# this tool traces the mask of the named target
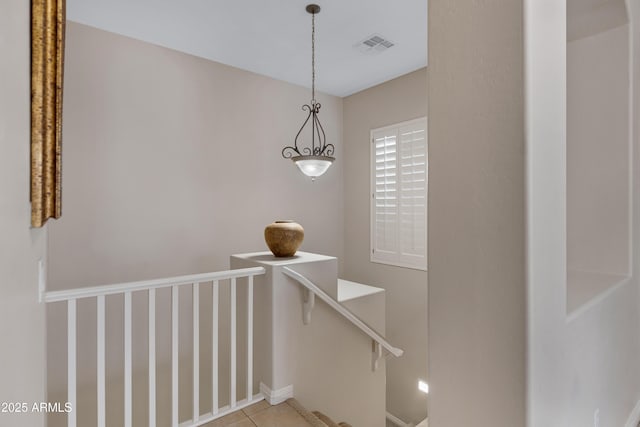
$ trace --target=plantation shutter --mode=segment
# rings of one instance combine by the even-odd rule
[[[372,158],[371,261],[413,268],[426,269],[427,241],[427,153],[426,118],[371,131]]]
[[[427,171],[426,148],[426,132],[425,123],[414,123],[400,128],[400,147],[399,166],[400,180],[399,184],[400,210],[400,256],[404,262],[418,267],[426,264],[426,219]]]
[[[398,213],[397,168],[397,133],[395,129],[376,131],[373,136],[375,173],[374,205],[374,250],[378,259],[390,261],[394,260],[399,248],[397,231],[399,222]]]

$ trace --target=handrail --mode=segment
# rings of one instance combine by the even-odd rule
[[[196,427],[235,411],[240,407],[255,403],[262,399],[262,395],[253,395],[254,342],[254,276],[265,274],[266,270],[262,267],[240,269],[165,278],[51,292],[41,292],[41,300],[48,303],[65,301],[67,308],[67,400],[74,409],[78,403],[78,343],[86,343],[85,337],[79,336],[78,325],[88,313],[80,319],[77,308],[79,299],[95,298],[96,336],[96,417],[98,426],[106,426],[107,400],[106,387],[107,343],[107,320],[111,318],[106,312],[107,295],[123,294],[123,348],[124,408],[122,425],[130,427],[133,423],[133,386],[134,380],[133,359],[136,343],[133,338],[134,314],[148,315],[147,331],[148,341],[148,410],[150,425],[154,425],[158,406],[157,357],[156,339],[158,335],[157,289],[170,288],[171,300],[169,314],[171,325],[168,329],[171,339],[171,413],[171,426]],[[181,366],[180,337],[181,287],[190,288],[191,292],[192,373],[192,414],[190,420],[179,423]],[[229,355],[229,405],[219,407],[219,392],[221,388],[219,371],[220,327],[227,328],[229,341],[222,344]],[[240,327],[247,332],[239,337],[245,340],[246,384],[246,400],[238,401],[238,346],[238,307],[240,303],[247,322]],[[210,321],[211,329],[210,378],[201,377],[200,325]],[[201,380],[211,381],[211,412],[203,414],[200,407]],[[210,315],[201,316],[200,307],[201,285],[207,286],[211,281],[211,306]],[[133,293],[140,291],[147,299],[147,307],[133,304]],[[76,410],[67,413],[67,427],[74,427],[78,425]],[[222,284],[228,291],[228,303],[220,298],[220,281],[229,279],[229,283]],[[221,323],[220,305],[228,309],[228,322]],[[238,296],[238,279],[247,278],[243,284],[242,302]],[[166,329],[168,325],[162,321],[159,326]]]
[[[332,308],[356,326],[385,349],[396,357],[403,356],[403,350],[393,346],[383,337],[350,311],[336,301],[330,296],[307,278],[301,274],[287,267],[283,267],[284,274],[292,278],[319,297]]]
[[[48,303],[116,294],[145,290],[213,281],[260,275],[265,274],[265,267],[252,267],[247,268],[180,276],[158,279],[130,282],[108,285],[56,291],[43,292],[43,296],[42,301]]]

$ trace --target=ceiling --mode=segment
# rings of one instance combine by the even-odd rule
[[[67,16],[69,20],[184,52],[295,84],[311,87],[311,16],[305,10],[308,1],[296,0],[67,0]],[[322,9],[316,18],[316,86],[318,90],[337,96],[346,96],[423,67],[427,64],[427,0],[316,0]],[[373,54],[360,51],[353,46],[375,33],[395,43],[390,49]]]

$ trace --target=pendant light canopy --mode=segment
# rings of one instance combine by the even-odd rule
[[[334,149],[333,144],[326,144],[326,138],[324,130],[318,118],[318,113],[322,105],[315,100],[315,15],[320,12],[320,7],[315,4],[310,4],[306,6],[306,11],[312,15],[312,31],[311,35],[312,49],[312,94],[310,103],[302,106],[303,110],[308,112],[307,117],[297,134],[294,140],[294,146],[286,146],[282,151],[283,158],[290,158],[297,165],[301,172],[308,176],[313,180],[317,177],[322,175],[328,170],[335,158],[333,157]],[[310,127],[311,139],[311,145],[303,148],[298,145],[300,136],[306,128]]]

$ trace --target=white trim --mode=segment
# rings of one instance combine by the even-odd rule
[[[48,303],[74,299],[94,297],[101,295],[109,295],[153,289],[177,286],[188,285],[219,280],[232,279],[265,274],[265,267],[252,267],[247,268],[182,276],[115,284],[111,285],[79,288],[59,291],[49,291],[44,294],[44,301]]]
[[[236,279],[232,278],[230,285],[230,342],[230,391],[230,404],[231,408],[235,408],[237,403],[237,286]]]
[[[370,131],[383,131],[411,125],[418,123],[427,119],[427,115],[423,116],[422,116],[408,120],[388,125],[373,129]]]
[[[193,358],[192,373],[192,384],[193,388],[192,395],[192,419],[198,421],[200,414],[200,409],[199,405],[200,399],[200,330],[200,292],[199,283],[194,283],[192,289],[192,328],[193,336],[192,340],[193,348],[192,354]]]
[[[412,269],[422,271],[428,271],[428,268],[423,266],[418,266],[400,261],[389,261],[377,259],[374,259],[374,254],[373,249],[371,249],[370,262],[395,267]]]
[[[266,401],[271,405],[276,405],[281,403],[285,401],[290,398],[294,397],[293,389],[293,385],[289,385],[279,389],[275,390],[271,390],[268,386],[261,382],[260,385],[260,391]]]
[[[240,401],[238,401],[235,408],[232,408],[228,405],[221,408],[217,414],[208,413],[201,415],[199,419],[195,421],[191,420],[185,421],[179,424],[178,427],[195,427],[204,426],[212,421],[247,407],[264,400],[264,396],[260,393],[253,396],[251,400],[244,399]]]
[[[634,144],[636,139],[635,118],[636,102],[634,81],[635,79],[635,67],[634,26],[632,17],[630,0],[624,0],[628,21],[628,30],[627,34],[628,42],[628,138],[628,236],[628,264],[627,275],[632,277],[634,269],[634,201],[635,189],[634,180],[635,173]]]
[[[410,423],[406,423],[394,415],[388,412],[386,412],[386,419],[395,425],[399,427],[414,427],[414,424]]]
[[[631,413],[624,427],[637,427],[640,422],[640,399],[636,404]]]

